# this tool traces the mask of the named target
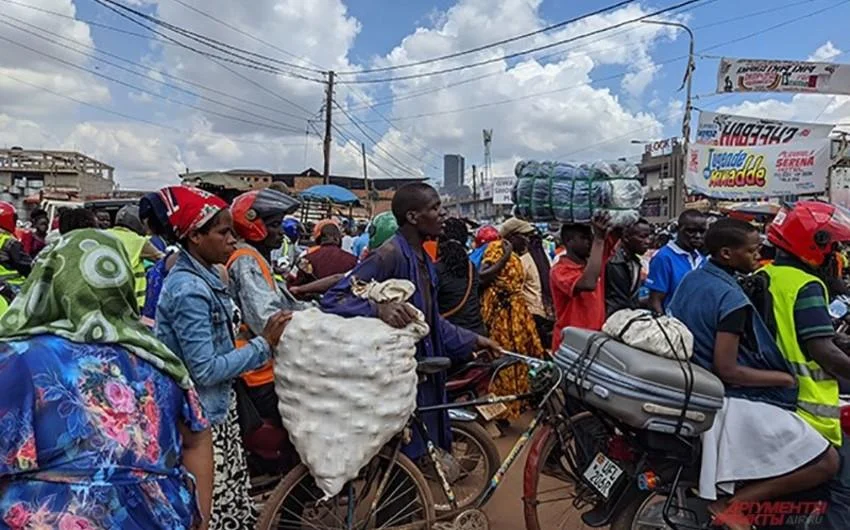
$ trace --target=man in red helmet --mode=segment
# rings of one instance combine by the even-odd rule
[[[840,420],[839,385],[836,377],[850,378],[850,358],[836,346],[834,328],[828,310],[828,291],[824,278],[824,267],[829,257],[839,243],[850,241],[850,218],[832,204],[810,201],[800,201],[791,208],[782,209],[768,229],[767,238],[777,250],[775,261],[760,271],[769,279],[768,289],[772,308],[767,310],[767,320],[775,330],[778,346],[796,373],[798,385],[797,413],[842,452],[842,467],[837,479],[830,484],[831,501],[827,515],[835,528],[850,528],[850,468],[848,444],[844,444]]]
[[[6,282],[16,293],[31,271],[32,265],[32,258],[25,252],[22,244],[15,236],[17,220],[17,213],[15,207],[10,203],[0,201],[0,282]]]
[[[282,222],[285,216],[292,213],[300,207],[299,201],[282,192],[271,189],[249,191],[237,197],[230,206],[234,228],[241,240],[227,264],[230,280],[230,294],[242,312],[242,324],[237,339],[237,346],[256,336],[261,336],[267,322],[278,312],[296,310],[301,306],[292,295],[275,280],[270,262],[272,250],[280,248],[284,236]],[[273,367],[271,361],[260,369],[243,374],[242,379],[247,387],[248,393],[260,417],[280,422],[274,385]]]

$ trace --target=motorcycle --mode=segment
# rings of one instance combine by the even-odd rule
[[[582,427],[571,434],[576,441],[574,453],[559,455],[557,461],[547,463],[549,475],[576,482],[582,494],[572,502],[577,506],[588,505],[592,508],[582,515],[583,522],[590,527],[610,526],[610,530],[698,530],[723,526],[723,521],[729,514],[712,515],[708,509],[710,501],[697,497],[701,459],[701,445],[699,439],[632,428],[605,413],[588,406],[588,411],[578,415],[567,424]],[[814,490],[760,504],[758,509],[771,508],[771,513],[735,513],[736,516],[750,516],[750,524],[765,525],[779,529],[816,529],[822,524],[829,497],[826,486]],[[845,434],[850,434],[850,395],[842,399],[841,424]],[[790,515],[781,511],[789,506],[797,506],[802,513]]]

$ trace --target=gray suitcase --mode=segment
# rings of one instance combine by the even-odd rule
[[[723,405],[724,388],[722,382],[710,372],[692,363],[685,363],[657,356],[619,342],[604,333],[569,327],[563,330],[561,346],[555,354],[555,362],[564,370],[565,382],[569,394],[635,428],[668,433],[679,433],[686,436],[695,436],[711,428],[716,413]],[[686,401],[686,389],[690,380],[691,394],[683,418],[682,411]],[[681,429],[676,430],[681,420]]]

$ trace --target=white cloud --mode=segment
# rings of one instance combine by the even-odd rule
[[[843,53],[840,49],[836,48],[831,41],[828,41],[812,53],[807,60],[819,62],[828,62],[837,57]]]
[[[116,177],[124,188],[150,188],[175,182],[178,171],[251,167],[286,172],[321,166],[321,148],[314,135],[305,141],[306,118],[316,118],[324,98],[323,85],[218,63],[172,45],[151,41],[144,46],[142,61],[148,80],[127,77],[128,82],[200,106],[204,112],[165,103],[145,93],[126,90],[45,58],[24,54],[0,55],[0,144],[37,148],[60,147],[79,150],[116,167]],[[653,93],[653,113],[636,111],[648,88],[665,71],[651,58],[655,47],[678,37],[673,27],[636,25],[528,57],[443,76],[391,83],[388,91],[400,98],[486,73],[492,76],[425,96],[400,100],[380,110],[391,118],[450,111],[491,102],[525,98],[516,102],[398,122],[399,132],[378,121],[370,134],[379,140],[379,148],[368,148],[371,176],[408,174],[398,164],[430,177],[442,174],[442,152],[461,152],[470,164],[482,158],[481,128],[495,128],[493,151],[495,171],[509,172],[518,158],[565,156],[582,159],[628,155],[641,149],[629,143],[632,138],[661,138],[669,114],[681,112],[681,102]],[[432,12],[393,49],[365,65],[351,64],[348,58],[362,24],[347,12],[344,0],[256,0],[249,5],[229,0],[187,2],[237,28],[238,32],[169,0],[128,0],[140,9],[153,9],[160,18],[227,43],[288,62],[343,71],[399,64],[454,52],[540,28],[549,23],[540,16],[541,0],[460,0],[444,12]],[[528,39],[469,56],[402,71],[410,74],[463,64],[561,40],[646,14],[648,9],[636,4]],[[2,11],[90,46],[94,45],[88,25],[5,4]],[[335,131],[331,167],[335,174],[361,175],[360,132],[337,113],[339,125],[356,138],[357,145],[346,144]],[[172,91],[153,81],[175,82],[154,70],[188,79],[245,101],[204,92],[208,96],[260,116],[254,116]],[[105,115],[9,79],[9,75],[83,101],[163,124],[163,128]],[[7,28],[0,28],[0,34],[54,54],[73,64],[92,68],[90,59]],[[385,99],[387,90],[356,90],[340,83],[336,99],[352,107]],[[623,79],[607,85],[591,83],[602,66],[626,71]],[[293,128],[293,132],[282,132],[213,115],[211,111]],[[42,0],[39,6],[73,16],[76,11],[72,0]],[[375,113],[358,114],[375,121]]]

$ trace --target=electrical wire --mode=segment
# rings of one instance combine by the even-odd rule
[[[11,19],[75,45],[84,48],[103,54],[145,70],[145,72],[139,72],[102,58],[92,53],[82,51],[40,34],[35,31],[31,31],[1,19],[0,23],[36,37],[91,59],[95,60],[144,79],[173,89],[212,103],[265,120],[273,121],[263,115],[234,106],[167,82],[151,77],[147,72],[154,72],[164,77],[169,78],[245,103],[301,120],[305,120],[308,116],[298,115],[246,100],[206,86],[202,84],[193,82],[124,58],[106,51],[85,45],[40,27],[30,24],[7,14],[6,18]]]
[[[362,127],[355,121],[352,120],[352,124],[374,145],[375,149],[381,152],[396,163],[400,167],[412,173],[417,172],[409,166],[397,158],[381,146],[378,141],[374,138]],[[337,106],[349,119],[352,119],[345,109],[334,99],[333,104]],[[421,162],[425,162],[420,159],[417,159]]]
[[[622,78],[627,75],[648,70],[650,68],[646,68],[633,71],[628,71],[565,87],[527,94],[520,96],[453,109],[396,117],[392,119],[397,122],[427,117],[454,114],[536,98],[542,96],[554,94],[592,85],[593,82],[607,81]],[[824,8],[788,19],[784,21],[734,39],[720,42],[695,52],[696,56],[702,52],[718,48],[752,38],[799,21],[804,19],[813,17],[835,8],[843,4],[848,4],[850,0],[842,0]],[[652,68],[673,63],[687,59],[687,55],[682,55],[654,63]],[[362,120],[363,123],[375,123],[380,120]]]
[[[369,106],[365,105],[348,109],[353,112],[369,108],[380,107],[438,92],[477,81],[505,74],[507,71],[497,71],[454,82],[449,84],[399,96],[393,96],[378,100]],[[799,0],[785,5],[738,15],[730,18],[698,26],[693,26],[693,30],[705,29],[769,13],[775,13],[804,4],[811,4],[813,0]],[[620,35],[635,31],[636,28],[631,28],[572,46],[567,49],[537,57],[538,62],[565,55],[588,46],[596,42],[602,41]],[[632,43],[622,46],[610,47],[598,51],[613,51],[631,47]],[[680,12],[686,12],[702,8],[711,4],[707,3]]]
[[[439,170],[440,168],[434,164],[429,162],[417,154],[412,153],[405,148],[390,140],[385,138],[381,139],[405,154],[411,158],[434,169]],[[380,137],[381,133],[368,125],[363,123],[362,120],[358,120],[345,110],[338,101],[334,100],[334,104],[341,110],[349,122],[359,127],[358,124],[363,126],[374,134]],[[401,134],[405,134],[401,131],[397,131]],[[416,140],[412,137],[411,135],[411,140]],[[392,126],[391,121],[390,124]]]
[[[176,3],[204,17],[214,21],[232,30],[249,39],[269,47],[294,59],[303,61],[315,67],[314,72],[320,72],[325,73],[327,69],[313,62],[309,58],[299,56],[288,51],[274,44],[262,39],[243,30],[200,9],[181,0],[171,0]],[[301,66],[293,65],[296,68]]]
[[[216,139],[224,139],[242,144],[250,144],[267,146],[272,145],[278,146],[282,145],[272,141],[261,141],[249,140],[238,138],[234,139],[231,135],[220,135],[188,131],[167,125],[117,111],[92,103],[77,98],[28,81],[23,80],[8,73],[4,73],[4,78],[9,79],[31,88],[36,89],[60,98],[71,101],[80,105],[123,118],[133,122],[142,123],[159,128],[175,132],[187,137],[194,136],[206,137]]]
[[[566,20],[545,27],[537,30],[465,50],[423,60],[402,64],[357,71],[343,72],[338,72],[337,75],[358,75],[370,73],[389,71],[413,67],[459,57],[510,43],[558,29],[570,24],[623,7],[633,2],[633,0],[624,0],[606,7]]]
[[[45,52],[36,49],[8,38],[0,36],[0,40],[11,44],[47,58],[71,68],[79,70],[148,95],[152,96],[174,104],[183,106],[197,110],[201,112],[222,118],[247,124],[287,132],[296,132],[300,134],[301,130],[290,125],[276,125],[254,121],[226,114],[172,98],[120,80],[92,69],[80,66]]]
[[[704,0],[686,0],[677,4],[631,19],[579,35],[520,51],[468,64],[460,65],[430,72],[388,78],[372,79],[360,79],[347,81],[343,80],[339,81],[340,84],[348,84],[385,83],[422,78],[445,74],[482,66],[519,57],[579,40],[587,37],[596,35],[672,11]],[[94,0],[98,1],[112,1],[110,0]]]
[[[109,4],[104,0],[92,0],[95,2],[123,18],[130,21],[167,40],[180,47],[206,57],[216,59],[259,71],[267,73],[283,75],[298,79],[321,83],[325,81],[307,77],[302,75],[250,59],[243,58],[233,53],[227,53],[226,57],[202,50],[178,40],[141,22]]]
[[[328,72],[310,67],[303,66],[246,50],[207,36],[197,33],[177,25],[162,20],[113,0],[93,0],[97,3],[114,11],[118,9],[126,12],[148,21],[156,25],[170,30],[198,43],[239,58],[244,61],[267,67],[266,62],[270,62],[290,68],[324,75]],[[290,76],[312,81],[321,81],[293,72],[286,72]],[[244,57],[240,54],[258,58],[265,62],[260,62],[250,58]]]

